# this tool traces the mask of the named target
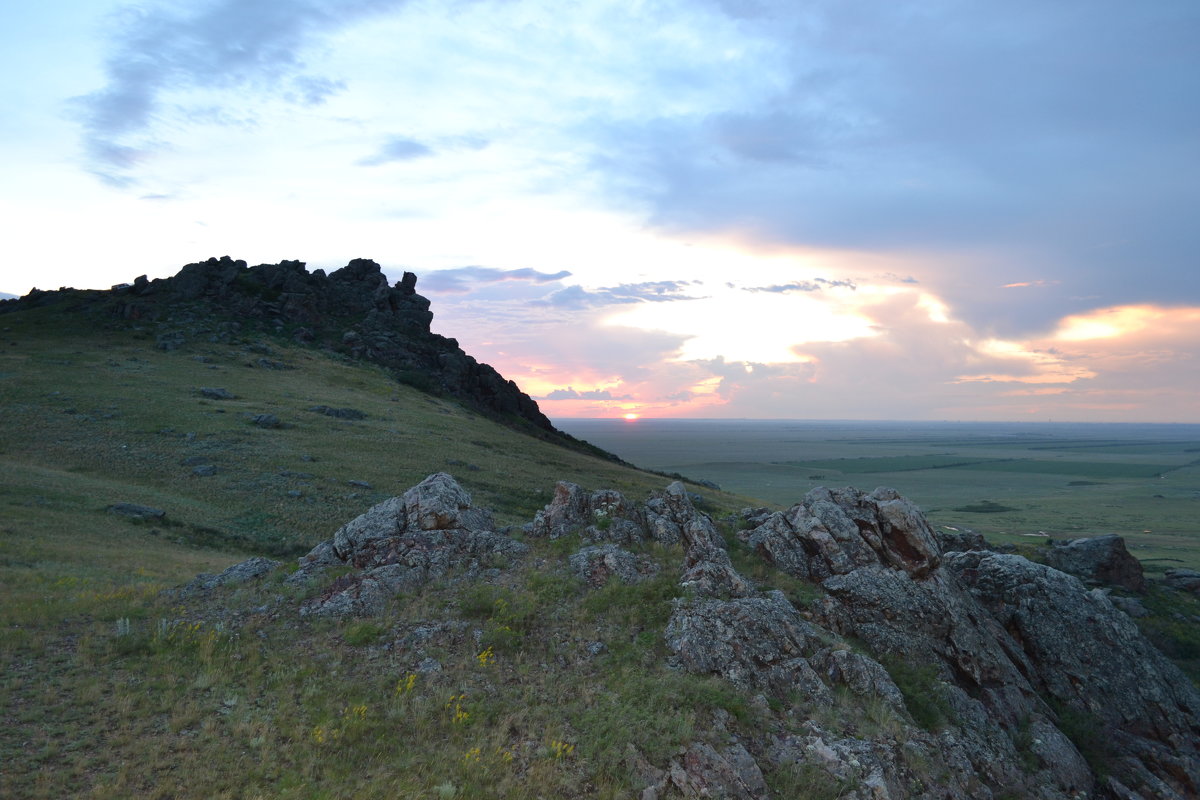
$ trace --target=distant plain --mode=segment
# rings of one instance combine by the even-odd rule
[[[1026,543],[1118,533],[1151,574],[1173,567],[1200,568],[1200,425],[1158,425],[1142,424],[801,421],[793,420],[559,419],[558,426],[641,467],[715,482],[728,491],[788,507],[817,486],[893,487],[919,504],[935,526],[976,530],[994,542]]]

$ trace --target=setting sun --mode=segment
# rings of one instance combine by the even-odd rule
[[[639,419],[639,414],[631,412],[623,415],[623,419],[627,421],[633,421]]]

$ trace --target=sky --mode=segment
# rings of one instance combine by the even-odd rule
[[[164,278],[188,263],[226,254],[253,264],[295,259],[329,270],[358,257],[375,259],[394,281],[410,270],[435,313],[434,328],[518,383],[552,417],[633,417],[1200,422],[1200,5],[1193,0],[1012,0],[1003,4],[970,0],[697,0],[556,2],[521,0],[150,0],[52,0],[6,7],[0,27],[0,291],[21,296],[32,288],[105,288],[143,274]]]

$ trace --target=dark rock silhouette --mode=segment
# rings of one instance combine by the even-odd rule
[[[56,292],[33,291],[18,300],[4,304],[4,313],[71,300],[73,310],[106,310],[137,324],[153,324],[155,340],[160,349],[177,350],[190,341],[230,341],[254,328],[289,337],[299,343],[324,348],[357,360],[370,361],[389,369],[398,380],[429,392],[453,397],[491,418],[580,448],[585,445],[555,429],[534,400],[491,367],[466,354],[455,340],[431,332],[430,301],[416,293],[416,275],[407,272],[392,286],[376,261],[358,258],[328,275],[322,269],[308,271],[304,262],[294,260],[253,266],[226,256],[186,265],[171,278],[148,280],[145,276],[107,291],[60,290]],[[250,362],[264,368],[288,368],[284,363],[259,358]],[[617,460],[610,455],[587,445],[590,452]]]

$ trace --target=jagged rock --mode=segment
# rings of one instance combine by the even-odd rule
[[[398,497],[389,498],[340,528],[329,543],[320,545],[310,554],[311,573],[324,566],[331,556],[362,571],[341,577],[318,598],[302,607],[302,612],[335,615],[368,615],[380,613],[397,593],[414,589],[455,569],[476,577],[493,565],[519,559],[528,550],[527,546],[495,531],[490,513],[472,506],[470,496],[450,475],[436,472]]]
[[[579,445],[576,439],[556,430],[534,400],[493,369],[463,352],[456,340],[431,332],[432,314],[429,300],[415,293],[416,276],[408,272],[392,287],[377,262],[358,258],[327,275],[323,269],[309,272],[302,261],[289,261],[251,266],[227,256],[185,265],[174,277],[140,282],[111,291],[83,292],[67,289],[56,292],[32,292],[14,303],[13,311],[67,300],[120,318],[158,325],[155,335],[159,348],[176,350],[190,340],[232,342],[241,326],[282,332],[288,325],[295,326],[294,340],[332,348],[352,358],[374,362],[393,372],[399,380],[424,390],[452,396],[505,424],[513,425],[564,444]],[[261,359],[249,363],[264,368],[291,368],[283,362]],[[233,318],[213,325],[212,318]]]
[[[820,580],[833,575],[844,574],[863,566],[877,564],[897,568],[919,579],[938,565],[940,549],[932,531],[917,507],[891,489],[880,488],[869,494],[849,488],[833,490],[820,488],[810,491],[803,501],[785,512],[770,514],[747,537],[748,543],[765,558],[782,570],[798,577]]]
[[[994,550],[979,532],[966,530],[934,530],[934,536],[942,553],[955,552],[963,552],[973,550]]]
[[[654,511],[647,510],[647,515],[653,515],[655,529],[668,531],[672,537],[677,532],[685,548],[684,572],[679,585],[701,597],[747,597],[753,594],[753,587],[733,567],[721,536],[710,518],[695,509],[688,493],[682,483],[676,481],[669,485],[661,496],[657,497]]]
[[[823,644],[821,632],[802,618],[782,593],[774,592],[764,596],[736,598],[731,600],[706,599],[680,603],[669,621],[666,633],[667,644],[674,654],[674,662],[689,672],[719,675],[739,687],[767,689],[780,698],[797,689],[819,705],[833,702],[828,689],[803,656],[820,648]]]
[[[248,582],[262,577],[283,564],[281,562],[261,557],[255,557],[229,567],[217,575],[205,574],[200,574],[185,586],[182,591],[185,595],[198,592],[210,591],[221,586]]]
[[[850,689],[853,693],[863,697],[876,697],[897,711],[904,708],[904,697],[885,668],[877,662],[844,646],[824,648],[808,658],[809,663],[828,686],[839,684]]]
[[[534,519],[525,529],[532,536],[555,539],[568,535],[577,534],[591,541],[608,541],[627,545],[643,541],[646,537],[646,527],[643,514],[620,493],[612,490],[587,491],[573,483],[561,481],[556,484],[554,495],[550,503],[536,514]]]
[[[720,752],[706,743],[696,742],[689,746],[680,758],[672,761],[669,771],[670,782],[686,798],[722,798],[726,800],[762,800],[768,796],[766,783],[758,764],[742,744],[736,742],[723,748]]]
[[[1080,578],[1089,583],[1117,586],[1132,592],[1143,593],[1146,587],[1144,575],[1140,562],[1129,553],[1121,536],[1113,534],[1099,537],[1076,539],[1065,543],[1054,542],[1045,555],[1046,562],[1049,566]]]
[[[1164,582],[1171,588],[1200,595],[1200,572],[1188,569],[1177,569],[1167,569],[1164,574]]]
[[[573,574],[594,588],[601,587],[614,577],[621,582],[627,584],[635,584],[654,576],[658,572],[657,565],[644,557],[640,557],[613,544],[606,544],[598,546],[584,548],[570,556],[569,563]]]
[[[107,512],[115,514],[140,519],[162,519],[167,515],[165,510],[142,505],[121,502],[107,506]]]
[[[1185,798],[1200,795],[1200,695],[1182,673],[1146,641],[1130,618],[1116,610],[1102,590],[1087,591],[1076,578],[1017,556],[974,552],[948,555],[947,568],[976,596],[1021,648],[1038,689],[1064,707],[1086,715],[1103,727],[1103,737],[1124,755],[1113,760],[1111,773],[1128,787],[1162,798]]]

